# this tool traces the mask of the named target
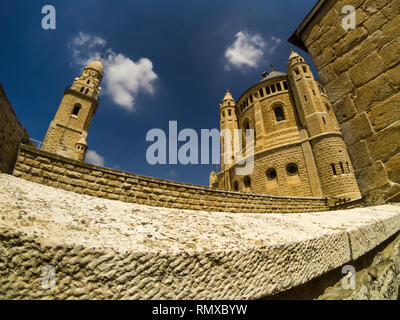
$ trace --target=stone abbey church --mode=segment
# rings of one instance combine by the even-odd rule
[[[321,197],[357,199],[361,197],[350,159],[337,121],[323,85],[315,79],[309,66],[301,56],[292,51],[287,64],[288,74],[273,69],[269,74],[265,72],[261,81],[246,91],[236,102],[228,90],[220,106],[220,130],[231,130],[233,137],[235,130],[241,129],[243,134],[242,154],[246,156],[246,150],[252,149],[254,156],[254,170],[247,176],[236,175],[236,169],[239,164],[235,162],[234,147],[225,150],[225,141],[221,136],[221,173],[212,172],[210,176],[210,186],[216,189],[283,196]],[[101,90],[100,83],[103,76],[103,66],[101,61],[93,61],[85,67],[80,77],[75,79],[72,85],[67,89],[55,116],[48,129],[43,145],[42,150],[80,161],[84,161],[88,146],[86,140],[90,124],[98,106],[98,97]],[[246,132],[249,128],[254,130],[254,145],[246,146]],[[224,157],[233,159],[232,164],[224,164]]]
[[[219,189],[284,196],[301,196],[357,199],[361,196],[352,165],[338,123],[323,85],[315,79],[309,65],[296,52],[291,51],[287,65],[288,73],[279,72],[273,69],[269,74],[264,72],[262,80],[242,94],[236,102],[228,90],[220,106],[220,130],[230,130],[233,137],[235,130],[240,129],[242,134],[242,156],[246,157],[246,149],[252,149],[254,154],[254,169],[249,176],[236,176],[236,169],[240,164],[235,163],[234,146],[227,147],[222,136],[221,141],[221,173],[212,172],[210,176],[210,186]],[[254,129],[254,140],[253,145],[246,146],[246,129]],[[232,159],[231,164],[224,164],[224,159]]]

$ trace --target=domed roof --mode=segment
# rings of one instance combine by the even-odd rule
[[[289,61],[293,59],[294,58],[299,57],[299,54],[291,49],[290,52]]]
[[[263,79],[259,82],[261,82],[275,78],[283,76],[287,76],[287,73],[282,72],[278,71],[273,68],[271,72],[269,74],[266,72],[263,73]]]
[[[99,60],[95,60],[97,61],[93,61],[88,64],[85,69],[89,68],[94,69],[100,72],[101,73],[103,73],[103,65],[101,61]]]
[[[85,138],[83,136],[76,144],[87,146],[87,143]]]
[[[234,100],[230,92],[229,91],[228,89],[227,93],[226,93],[224,98],[223,101],[230,100],[234,101]]]

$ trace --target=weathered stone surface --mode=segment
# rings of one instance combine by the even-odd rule
[[[339,123],[342,123],[352,118],[357,112],[352,99],[350,95],[346,95],[338,100],[333,104],[333,107],[334,111]]]
[[[385,164],[386,169],[389,177],[393,182],[400,183],[400,154],[397,154],[388,160]]]
[[[336,102],[338,99],[342,97],[348,93],[353,91],[352,85],[353,87],[353,85],[351,80],[347,73],[342,73],[342,74],[337,77],[337,78],[326,85],[326,89],[329,97],[332,102]]]
[[[351,145],[361,140],[366,139],[371,136],[372,136],[374,132],[370,122],[366,113],[365,112],[360,114],[354,118],[342,124],[342,131],[344,135],[347,145]]]
[[[384,71],[386,67],[378,53],[374,53],[354,66],[349,70],[349,74],[355,85],[358,87],[368,82],[379,75]],[[347,70],[351,63],[348,65],[344,65]]]
[[[361,169],[357,171],[357,175],[359,184],[360,184],[360,188],[366,192],[373,190],[386,185],[389,181],[387,173],[382,161],[378,161],[373,164],[367,167]]]
[[[372,125],[376,131],[381,130],[393,123],[400,120],[400,92],[382,103],[375,106],[368,112],[368,116]]]
[[[400,37],[396,39],[391,43],[386,46],[381,50],[381,54],[382,58],[386,65],[391,66],[395,65],[400,59]]]
[[[18,179],[7,175],[0,175],[0,214],[2,218],[0,248],[5,268],[0,268],[0,297],[4,299],[223,299],[256,299],[280,292],[305,283],[327,272],[350,262],[391,236],[400,229],[400,206],[386,206],[319,213],[286,215],[276,214],[266,215],[219,213],[150,207],[80,195]],[[52,265],[56,270],[56,286],[48,291],[42,288],[42,267]],[[21,267],[21,259],[27,267]]]
[[[374,160],[379,160],[386,161],[392,156],[397,154],[400,150],[400,121],[397,121],[385,129],[380,131],[368,140],[367,142],[371,155]]]
[[[369,152],[366,141],[360,141],[348,147],[349,152],[352,156],[351,157],[353,166],[358,169],[360,169],[370,165],[374,162],[373,161]]]
[[[354,103],[358,111],[361,112],[369,110],[373,106],[379,103],[387,98],[394,93],[393,89],[388,78],[385,73],[381,75],[368,83],[357,90],[357,96],[355,99]]]

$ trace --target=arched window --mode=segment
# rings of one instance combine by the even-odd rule
[[[76,104],[73,109],[72,114],[77,116],[79,114],[81,107],[81,105],[80,104]]]
[[[235,191],[239,191],[239,184],[236,180],[234,183],[234,189]]]
[[[275,117],[277,122],[281,122],[281,121],[285,120],[284,112],[282,107],[277,107],[274,109]]]
[[[86,89],[85,94],[88,94],[89,90],[90,89]]]
[[[249,176],[246,176],[244,179],[244,185],[246,188],[250,188],[251,186],[251,180]]]
[[[80,92],[82,93],[84,91],[84,87],[81,87]]]
[[[272,168],[271,168],[267,170],[266,175],[269,180],[275,180],[277,177],[277,173],[276,169]]]
[[[90,84],[90,80],[89,81],[88,79],[87,84]]]

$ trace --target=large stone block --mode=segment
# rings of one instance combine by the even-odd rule
[[[353,119],[342,124],[342,130],[344,138],[347,144],[351,145],[357,142],[368,138],[373,135],[374,131],[368,118],[365,112],[358,115]]]
[[[378,131],[383,129],[393,123],[400,120],[400,92],[382,103],[375,106],[368,112],[368,116],[374,129]]]
[[[391,20],[399,16],[400,16],[400,0],[392,0],[390,4],[385,7],[381,10],[384,16],[389,20]]]
[[[381,161],[377,161],[372,165],[362,169],[358,170],[356,174],[358,183],[359,183],[360,189],[362,193],[365,193],[383,186],[387,184],[389,180],[386,169]]]
[[[348,93],[354,91],[353,84],[347,73],[342,73],[342,74],[337,77],[337,78],[326,85],[326,89],[329,97],[332,102],[335,102],[342,97]]]
[[[399,63],[400,61],[400,37],[399,37],[392,42],[384,47],[380,52],[383,60],[388,66],[393,66]],[[400,27],[398,31],[400,34]]]
[[[357,112],[352,99],[350,95],[349,94],[345,96],[336,101],[333,105],[333,109],[335,112],[336,117],[339,123],[342,123],[352,118]]]
[[[399,153],[388,160],[385,164],[386,169],[390,180],[397,183],[400,183],[400,153]]]
[[[388,21],[386,17],[380,12],[378,12],[369,18],[364,24],[365,27],[368,31],[371,34],[378,30]]]
[[[313,61],[315,65],[318,69],[321,69],[331,62],[335,59],[335,54],[331,47],[324,47],[322,52],[316,56],[315,57],[310,51],[311,56],[314,57],[313,60]]]
[[[367,142],[371,155],[374,160],[379,160],[386,161],[400,151],[400,121],[398,121],[381,131],[373,135]]]
[[[384,71],[386,67],[378,53],[373,53],[365,59],[354,66],[349,70],[349,74],[355,85],[358,87],[368,82],[379,75]]]
[[[332,47],[336,56],[340,56],[344,54],[352,49],[358,44],[364,40],[368,36],[368,32],[364,27],[360,27],[356,29],[348,32],[346,36],[338,42],[332,45]]]
[[[353,167],[357,170],[369,166],[373,163],[373,161],[368,149],[366,141],[361,141],[347,147],[352,161]]]
[[[394,93],[394,91],[391,85],[390,80],[386,75],[387,74],[383,74],[377,78],[376,78],[360,88],[357,89],[357,96],[354,102],[356,107],[359,112],[367,111],[377,104],[383,101],[387,98]]]

